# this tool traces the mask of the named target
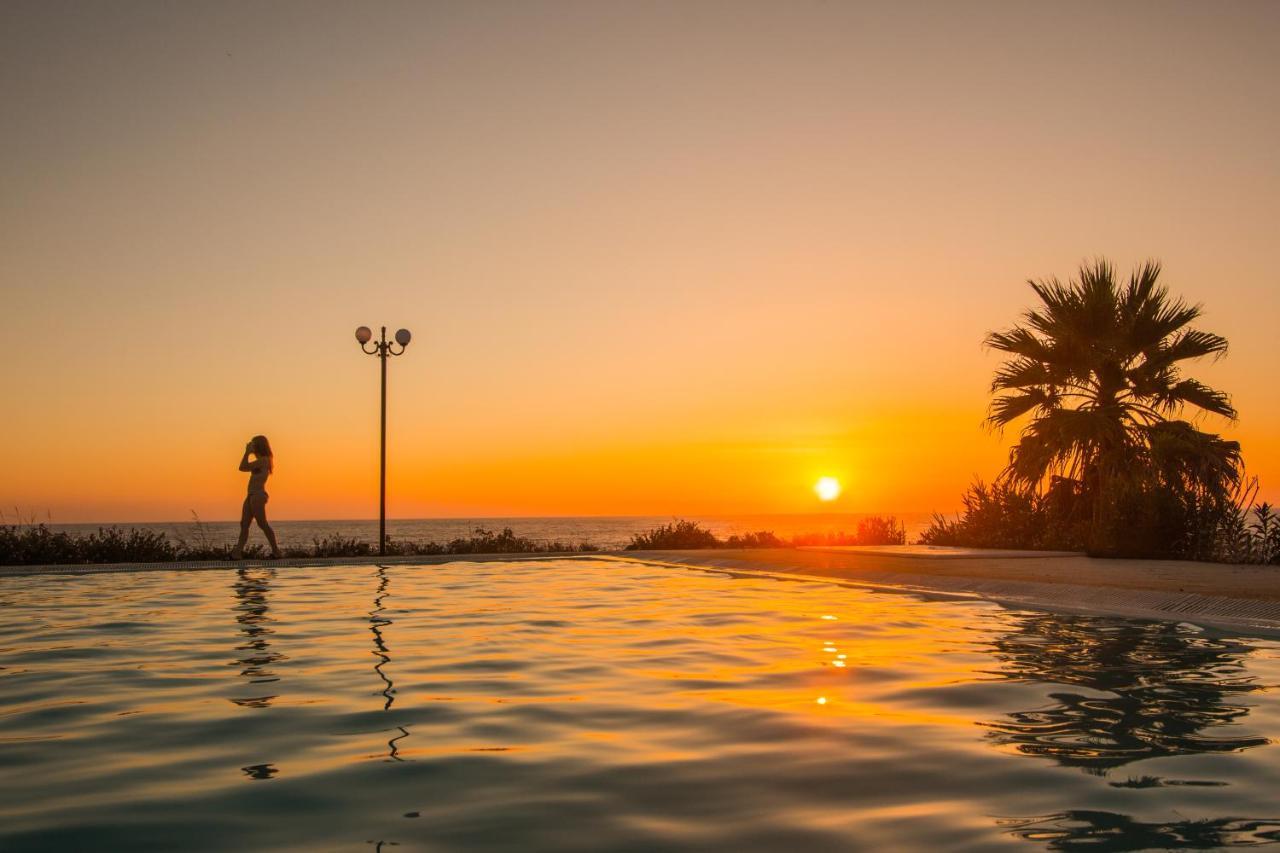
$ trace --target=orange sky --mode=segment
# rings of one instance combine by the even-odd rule
[[[6,411],[0,426],[0,505],[59,521],[233,518],[245,485],[234,465],[248,436],[266,432],[279,453],[270,509],[278,519],[376,515],[377,369],[351,337],[357,324],[412,328],[415,341],[391,366],[389,512],[392,516],[723,513],[817,511],[813,480],[834,474],[847,486],[836,510],[951,511],[971,477],[995,475],[1012,439],[981,431],[994,356],[980,350],[984,333],[1012,322],[1031,297],[1025,278],[1070,274],[1082,259],[1106,254],[1124,270],[1148,256],[1163,259],[1170,287],[1207,307],[1204,326],[1231,339],[1232,355],[1197,372],[1234,395],[1241,419],[1219,427],[1240,440],[1265,497],[1280,502],[1279,335],[1280,112],[1273,109],[1280,7],[1270,3],[1120,5],[731,3],[285,4],[5,4],[1,7],[0,270]]]

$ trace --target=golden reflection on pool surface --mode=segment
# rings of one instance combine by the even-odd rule
[[[0,849],[365,849],[380,844],[429,849],[848,849],[1212,847],[1280,841],[1280,761],[1271,742],[1280,732],[1280,658],[1274,641],[1221,636],[1186,625],[1008,610],[985,602],[882,593],[845,585],[585,558],[428,566],[277,568],[6,579],[0,582],[0,736]]]

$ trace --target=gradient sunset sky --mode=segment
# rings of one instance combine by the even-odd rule
[[[392,517],[952,510],[971,479],[996,475],[1016,434],[990,435],[981,427],[997,357],[979,346],[986,332],[1009,325],[1032,298],[1026,278],[1071,275],[1082,261],[1102,254],[1127,271],[1148,256],[1164,261],[1166,285],[1207,309],[1202,325],[1232,341],[1230,356],[1195,373],[1233,394],[1240,421],[1202,423],[1239,440],[1265,497],[1280,501],[1280,3],[842,3],[838,2],[152,3],[7,2],[0,6],[0,263],[5,407],[0,432],[0,506],[60,522],[236,518],[245,485],[235,466],[247,438],[266,432],[279,454],[270,507],[275,518],[367,518],[377,513],[377,365],[353,340],[356,325],[411,328],[415,341],[390,367],[389,513]],[[845,483],[840,501],[820,507],[811,485],[824,474]]]

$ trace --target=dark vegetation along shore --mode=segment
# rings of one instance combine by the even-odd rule
[[[1069,517],[1050,495],[1022,492],[1002,483],[988,484],[978,482],[962,496],[963,510],[954,520],[937,514],[918,542],[928,545],[1036,550],[1087,550],[1079,530],[1073,529]],[[1145,554],[1124,554],[1120,556],[1177,557],[1223,563],[1280,564],[1280,515],[1266,502],[1249,507],[1230,507],[1194,539],[1173,540],[1166,549],[1152,548]]]
[[[33,565],[231,560],[232,544],[213,542],[199,527],[193,540],[172,540],[164,533],[121,527],[101,527],[95,534],[75,535],[53,530],[43,524],[26,525],[14,524],[0,527],[0,565]],[[386,553],[392,556],[513,553],[586,552],[599,550],[589,543],[539,540],[518,536],[509,528],[497,532],[477,528],[472,535],[443,542],[408,542],[388,539]],[[364,557],[376,555],[378,545],[363,540],[335,535],[313,540],[310,546],[290,546],[282,549],[284,558],[341,557]],[[245,557],[259,559],[268,555],[260,543],[245,548]]]
[[[992,484],[975,483],[962,498],[964,510],[954,521],[939,516],[921,538],[925,544],[1085,551],[1096,556],[1164,558],[1230,562],[1276,563],[1280,551],[1280,526],[1270,505],[1256,503],[1257,481],[1247,476],[1240,444],[1199,428],[1200,416],[1229,423],[1238,416],[1228,394],[1182,373],[1188,362],[1226,356],[1227,339],[1194,326],[1203,309],[1172,296],[1159,282],[1162,267],[1154,261],[1143,264],[1122,284],[1109,263],[1100,259],[1079,269],[1078,278],[1064,284],[1056,279],[1029,282],[1039,301],[1013,327],[987,335],[986,346],[1007,356],[992,380],[988,425],[996,430],[1023,423],[1006,467]]]
[[[13,524],[0,526],[0,565],[34,565],[231,560],[231,544],[214,543],[197,521],[197,532],[192,540],[170,540],[165,533],[121,527],[102,527],[95,533],[76,535],[53,530],[44,524]],[[817,533],[781,538],[768,530],[720,538],[692,521],[678,519],[632,538],[627,550],[731,548],[783,548],[810,545],[905,544],[905,528],[894,517],[873,517],[860,520],[854,533]],[[601,550],[592,543],[536,539],[516,535],[510,527],[498,532],[477,528],[471,536],[452,539],[443,543],[387,540],[388,556],[492,554],[587,553]],[[336,535],[313,540],[311,546],[283,548],[284,558],[366,557],[376,555],[376,543]],[[261,544],[246,548],[246,557],[260,559],[267,555]]]
[[[677,520],[633,537],[625,550],[679,550],[721,548],[737,549],[786,548],[821,545],[906,545],[905,527],[893,516],[874,516],[859,520],[855,533],[802,534],[785,538],[779,537],[770,531],[737,534],[721,539],[691,520]]]

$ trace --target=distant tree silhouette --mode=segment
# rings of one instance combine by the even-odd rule
[[[1234,420],[1237,413],[1226,394],[1182,373],[1184,362],[1226,354],[1228,344],[1224,337],[1192,327],[1202,309],[1173,297],[1158,282],[1162,267],[1154,261],[1141,264],[1125,284],[1117,283],[1113,268],[1105,259],[1081,266],[1078,279],[1065,284],[1054,278],[1028,282],[1042,303],[1024,312],[1021,323],[987,336],[986,346],[1010,356],[995,373],[988,423],[998,430],[1029,414],[1030,418],[1013,450],[1001,480],[1024,491],[1070,490],[1082,498],[1073,505],[1088,518],[1087,540],[1097,550],[1116,550],[1116,531],[1123,528],[1134,542],[1134,531],[1146,528],[1151,542],[1170,538],[1170,529],[1194,526],[1188,517],[1221,509],[1242,482],[1240,446],[1177,418],[1187,407]]]

